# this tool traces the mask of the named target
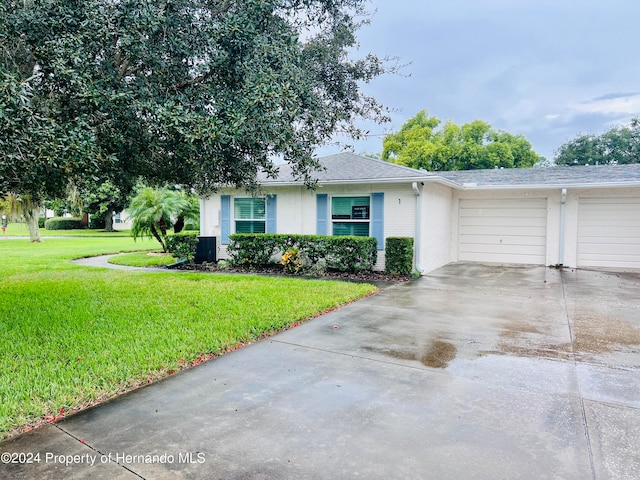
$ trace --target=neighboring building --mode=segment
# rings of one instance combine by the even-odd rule
[[[222,189],[215,195],[201,200],[201,235],[218,237],[218,258],[225,258],[230,233],[255,232],[342,235],[369,235],[378,239],[378,269],[384,269],[384,242],[388,236],[414,237],[416,268],[425,273],[451,262],[464,261],[597,267],[640,268],[640,165],[593,166],[436,172],[419,171],[379,160],[347,153],[320,158],[325,170],[317,173],[318,187],[313,192],[293,177],[289,165],[282,166],[277,179],[260,178],[263,196],[255,197],[236,189]]]

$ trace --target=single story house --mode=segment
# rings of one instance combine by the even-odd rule
[[[288,166],[281,166],[278,178],[260,178],[263,196],[253,197],[244,191],[224,188],[211,197],[201,199],[201,236],[217,236],[218,258],[225,258],[230,233],[253,232],[340,235],[369,235],[378,239],[378,269],[384,269],[384,240],[391,236],[414,237],[416,269],[425,273],[452,262],[467,261],[588,267],[640,268],[640,165],[615,165],[435,172],[427,172],[349,153],[342,153],[320,159],[325,169],[317,173],[318,187],[311,191],[293,177]]]

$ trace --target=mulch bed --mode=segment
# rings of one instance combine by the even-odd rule
[[[205,263],[201,264],[187,264],[177,267],[182,270],[210,272],[256,274],[307,278],[330,279],[338,279],[347,281],[370,282],[380,282],[399,283],[406,282],[412,279],[412,276],[392,275],[382,271],[359,272],[322,271],[311,274],[293,275],[284,273],[283,267],[278,264],[274,264],[257,267],[247,268],[226,266],[220,269],[216,263]]]

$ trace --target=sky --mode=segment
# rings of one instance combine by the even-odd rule
[[[420,110],[427,109],[430,115],[461,124],[477,119],[486,121],[494,128],[525,136],[539,154],[551,160],[559,146],[581,134],[590,133],[601,134],[613,126],[628,124],[631,118],[640,116],[640,0],[371,0],[371,23],[361,28],[358,35],[360,45],[355,57],[371,52],[381,57],[399,57],[399,62],[406,65],[400,74],[385,75],[362,87],[363,92],[374,97],[391,110],[392,122],[381,125],[365,122],[357,124],[371,133],[366,139],[351,143],[354,153],[381,153],[384,134],[396,131]],[[317,152],[321,155],[337,153],[343,149],[328,145]],[[345,143],[347,138],[335,137]]]

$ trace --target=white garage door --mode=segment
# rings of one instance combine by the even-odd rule
[[[640,268],[640,198],[580,198],[579,203],[577,259],[578,266],[612,267],[629,268]]]
[[[460,217],[459,256],[461,261],[479,261],[507,263],[539,264],[543,266],[546,262],[547,199],[526,199],[472,200],[460,200]]]

